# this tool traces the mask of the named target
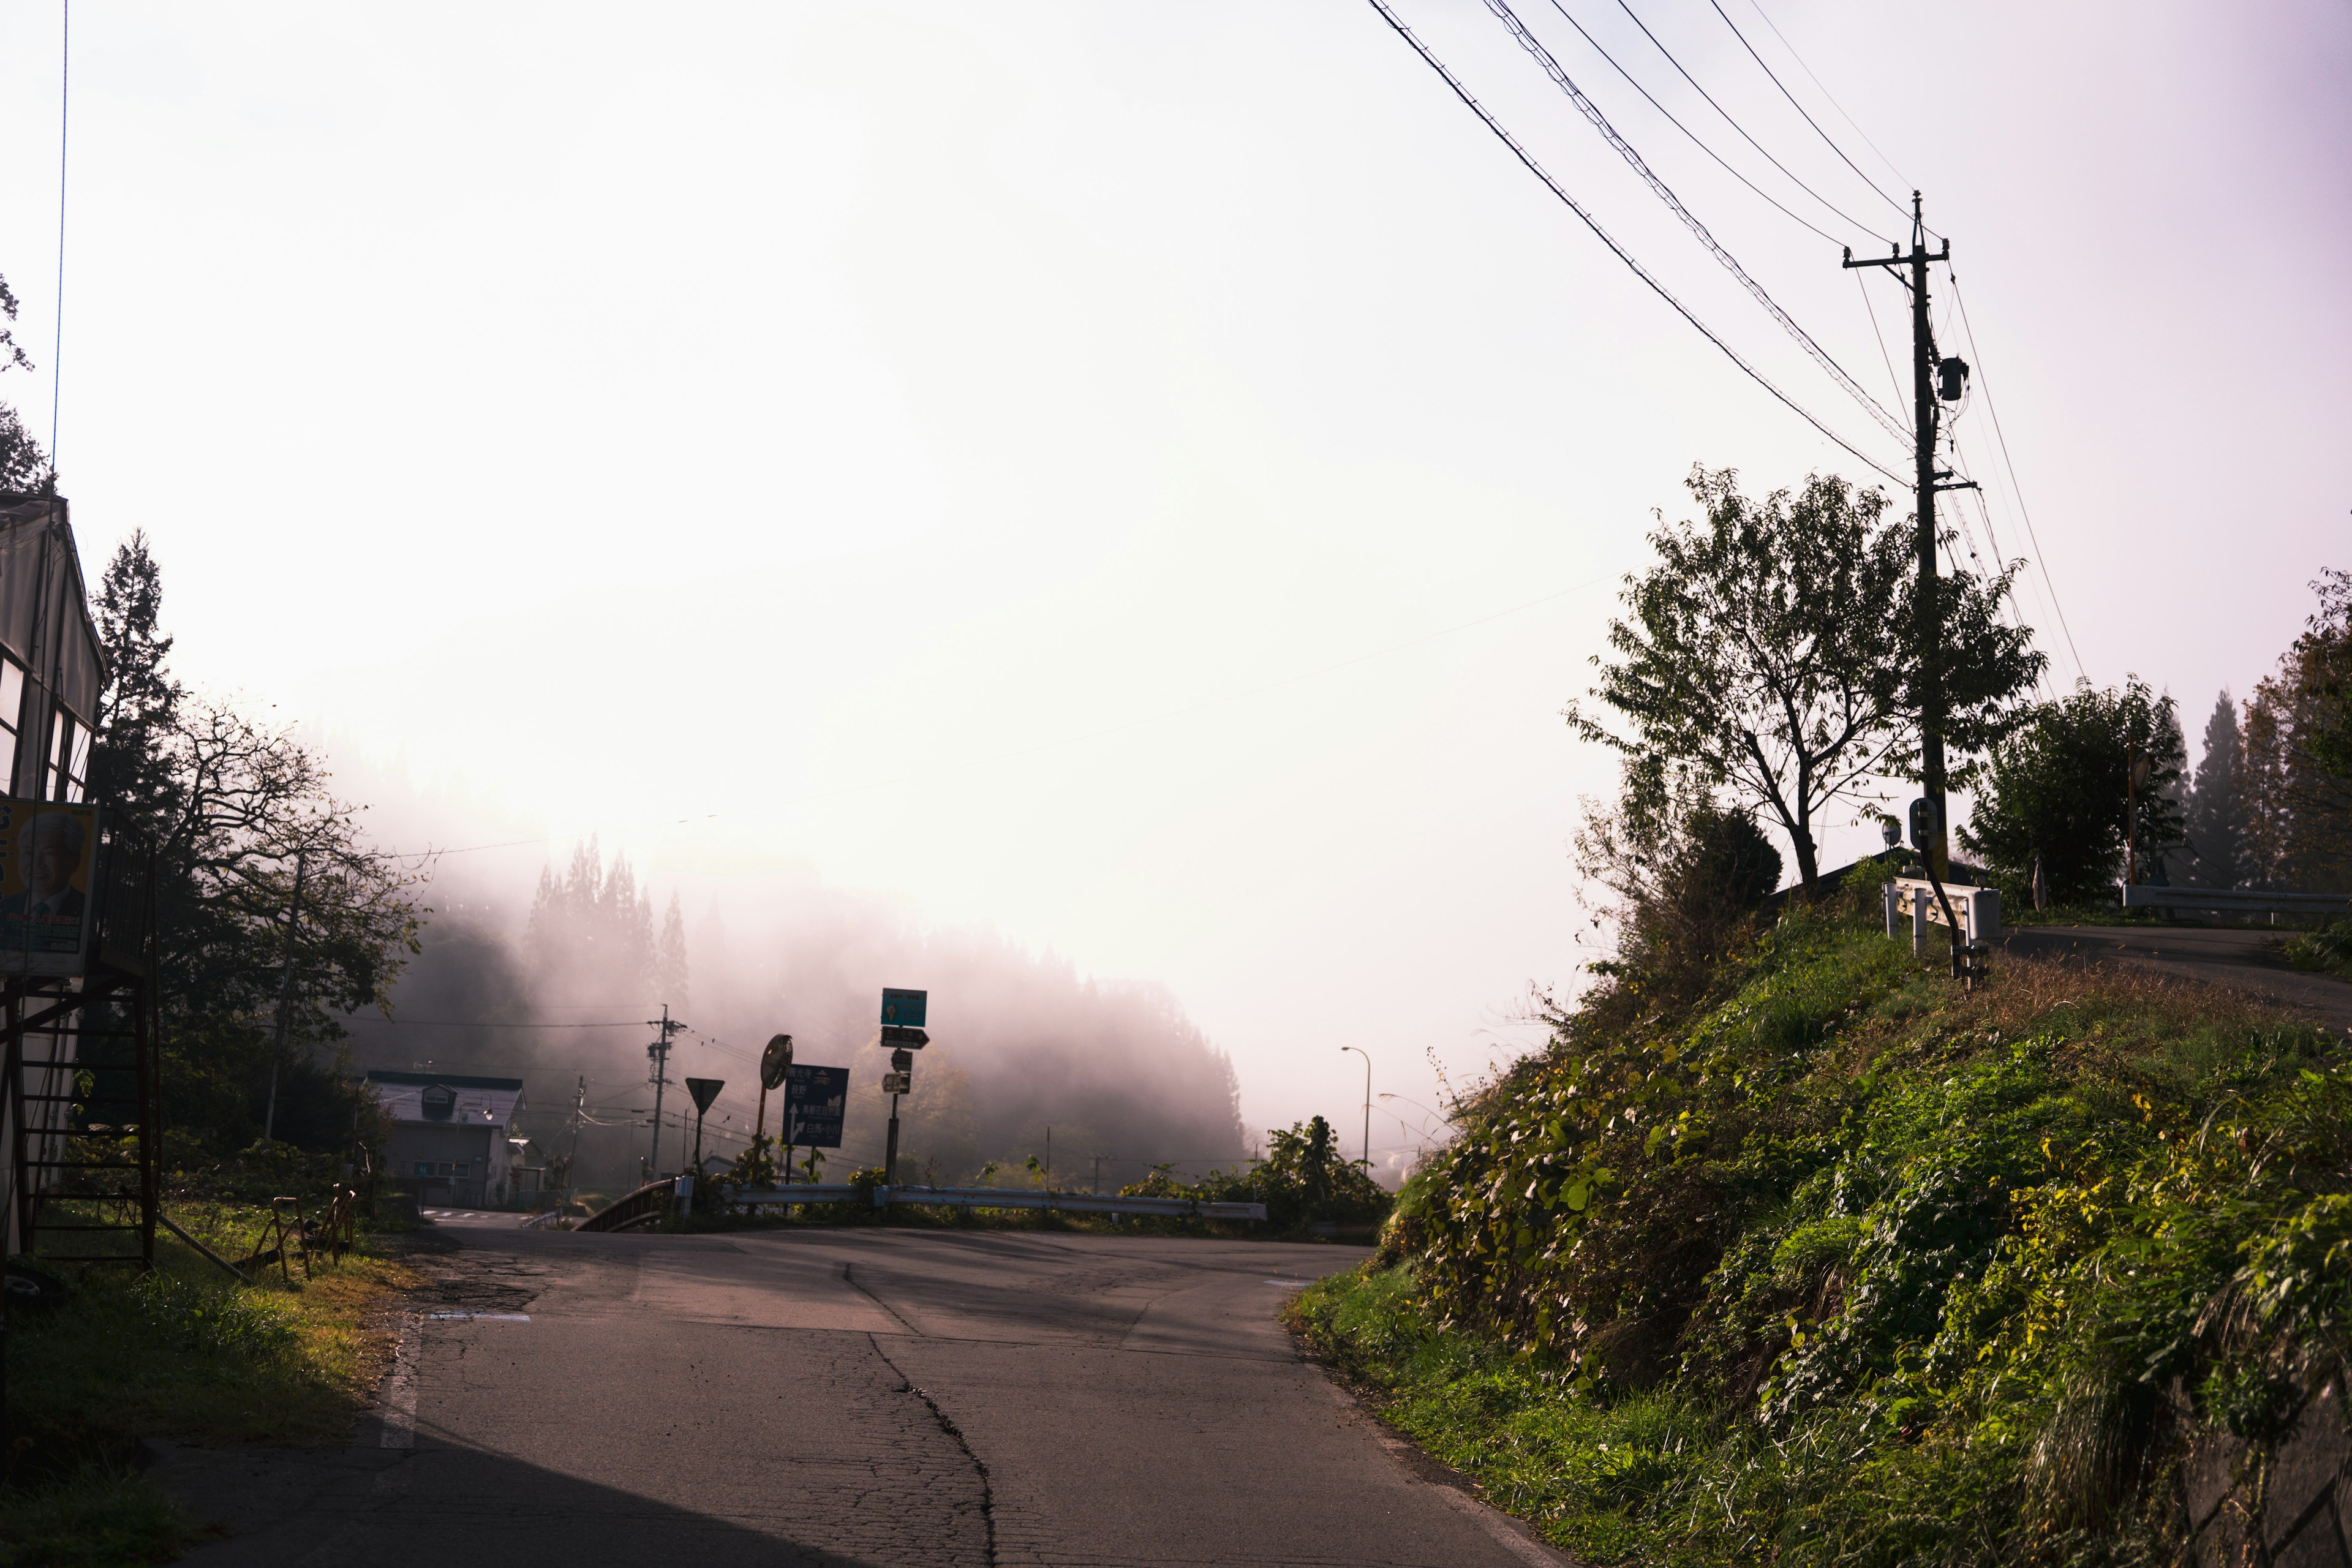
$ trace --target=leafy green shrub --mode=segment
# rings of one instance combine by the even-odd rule
[[[2352,1048],[2323,1031],[2146,979],[2008,963],[1990,989],[1964,996],[1853,915],[1793,914],[1737,962],[1699,1005],[1643,1007],[1613,994],[1556,1019],[1552,1044],[1472,1098],[1456,1139],[1407,1184],[1375,1272],[1308,1292],[1297,1321],[1343,1369],[1384,1391],[1392,1418],[1592,1563],[2074,1563],[2175,1561],[2182,1551],[2181,1463],[2200,1433],[2267,1442],[2352,1352]]]

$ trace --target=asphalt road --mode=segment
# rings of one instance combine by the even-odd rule
[[[180,1449],[161,1456],[158,1479],[239,1533],[185,1560],[205,1565],[487,1563],[503,1568],[677,1561],[699,1568],[757,1564],[1348,1564],[1469,1568],[1564,1562],[1380,1429],[1296,1351],[1276,1313],[1296,1284],[1360,1258],[1353,1247],[1026,1233],[857,1230],[690,1237],[584,1235],[450,1226],[436,1286],[412,1313],[383,1409],[351,1449],[320,1452]]]
[[[2013,928],[2001,939],[2003,951],[2062,963],[2119,963],[2248,992],[2307,1013],[2337,1027],[2352,1028],[2352,982],[2294,970],[2276,950],[2282,932],[2243,928],[2080,926]]]

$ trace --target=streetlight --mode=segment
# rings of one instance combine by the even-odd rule
[[[1369,1132],[1372,1097],[1371,1083],[1371,1063],[1368,1053],[1359,1047],[1351,1046],[1342,1046],[1342,1052],[1353,1051],[1363,1057],[1366,1062],[1367,1083],[1364,1107],[1363,1161],[1369,1176],[1370,1168],[1369,1151]]]

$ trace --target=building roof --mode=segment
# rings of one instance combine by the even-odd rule
[[[394,1121],[407,1123],[508,1127],[520,1108],[523,1090],[522,1079],[421,1072],[373,1070],[363,1076]]]
[[[104,654],[88,608],[79,559],[64,497],[0,491],[0,645],[85,726],[96,726],[99,695],[106,675]]]

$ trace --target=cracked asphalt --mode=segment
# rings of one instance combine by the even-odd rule
[[[157,1477],[234,1534],[184,1560],[205,1565],[495,1563],[512,1568],[677,1559],[698,1568],[778,1564],[1198,1564],[1500,1565],[1564,1562],[1372,1423],[1298,1352],[1276,1316],[1294,1282],[1356,1263],[1361,1252],[1336,1247],[984,1231],[817,1230],[697,1237],[599,1236],[445,1226],[456,1247],[423,1260],[435,1283],[415,1301],[383,1405],[348,1450],[169,1450]]]

